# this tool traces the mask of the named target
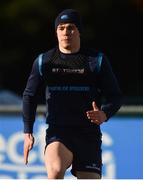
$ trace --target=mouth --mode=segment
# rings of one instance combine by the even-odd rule
[[[66,40],[66,42],[71,40],[69,39],[64,39],[65,42]]]
[[[64,41],[68,41],[71,40],[71,37],[64,37],[63,39]]]
[[[63,41],[68,41],[72,38],[64,38]]]

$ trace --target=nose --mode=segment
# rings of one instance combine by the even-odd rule
[[[66,35],[69,35],[70,33],[69,29],[67,28],[65,28],[63,32],[65,36]]]

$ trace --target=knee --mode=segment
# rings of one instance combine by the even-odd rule
[[[50,164],[49,166],[48,164],[47,171],[49,180],[50,179],[55,179],[53,178],[62,179],[64,176],[64,172],[65,174],[66,169],[59,165],[55,164]]]

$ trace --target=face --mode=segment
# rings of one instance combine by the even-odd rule
[[[76,24],[69,23],[65,23],[63,24],[59,24],[57,28],[57,36],[59,44],[59,47],[63,49],[73,49],[78,47],[80,43],[80,34],[76,26],[74,25]]]

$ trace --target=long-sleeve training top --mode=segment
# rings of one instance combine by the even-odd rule
[[[97,52],[91,49],[87,49],[81,48],[78,53],[68,54],[61,53],[58,48],[55,48],[39,55],[34,62],[31,73],[28,79],[26,87],[23,94],[23,111],[24,133],[32,133],[34,124],[37,105],[37,96],[43,84],[45,88],[45,95],[47,111],[46,120],[47,123],[50,124],[62,126],[69,126],[73,127],[77,126],[84,127],[90,127],[91,123],[88,119],[86,115],[86,111],[92,110],[92,101],[95,101],[99,109],[105,112],[107,120],[117,112],[121,106],[122,102],[121,101],[122,97],[120,89],[116,78],[113,72],[110,64],[108,60],[103,53]]]

